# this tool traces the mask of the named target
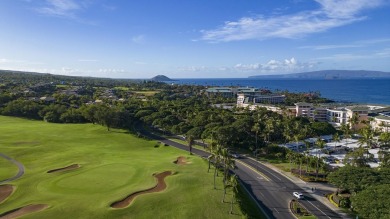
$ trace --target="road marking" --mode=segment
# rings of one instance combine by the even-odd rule
[[[264,197],[266,196],[262,193],[260,192],[259,192],[260,195]]]
[[[327,217],[330,219],[332,218],[330,217],[326,214],[320,209],[318,207],[311,203],[311,201],[307,200],[308,204],[309,203],[316,208],[321,212]]]
[[[267,181],[271,181],[268,177],[263,174],[263,173],[249,165],[241,161],[237,160],[235,161],[245,166],[250,169],[256,173],[260,175]]]
[[[267,172],[276,178],[280,181],[283,181],[281,179],[274,174],[269,171],[265,169],[262,169],[262,171],[266,171]]]
[[[278,212],[279,213],[280,213],[275,207],[274,210]]]

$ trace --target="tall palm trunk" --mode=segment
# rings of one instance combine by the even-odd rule
[[[222,202],[223,204],[225,201],[225,199],[227,187],[228,186],[224,185],[224,192]]]
[[[233,214],[233,207],[235,196],[234,190],[233,192],[231,201],[230,214]]]
[[[216,180],[217,170],[217,166],[215,166],[214,177],[214,189],[216,189]],[[217,164],[216,163],[216,165],[217,165]]]

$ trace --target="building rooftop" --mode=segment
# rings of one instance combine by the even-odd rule
[[[379,116],[374,117],[375,119],[384,120],[390,121],[390,116],[379,115]]]
[[[205,91],[210,92],[232,92],[232,89],[231,88],[223,87],[216,87],[212,88],[209,88]]]
[[[365,106],[349,106],[351,107],[345,107],[349,110],[354,111],[369,111],[369,107]]]
[[[313,104],[311,103],[299,102],[294,104],[297,106],[313,106]]]

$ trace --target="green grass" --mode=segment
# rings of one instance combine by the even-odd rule
[[[213,190],[213,172],[207,173],[207,161],[195,156],[190,156],[187,151],[183,151],[170,147],[162,146],[155,148],[156,142],[137,138],[122,130],[113,130],[109,132],[103,126],[88,124],[55,124],[0,116],[0,151],[24,164],[26,170],[24,175],[19,179],[10,183],[16,187],[16,191],[0,206],[0,214],[13,209],[30,204],[49,204],[49,209],[27,215],[23,218],[166,218],[251,218],[253,214],[257,214],[256,210],[247,214],[248,210],[240,208],[238,202],[234,206],[234,215],[229,215],[230,203],[220,203],[223,195],[221,176],[217,179],[217,190]],[[124,209],[110,209],[110,204],[136,191],[150,188],[156,184],[153,174],[171,169],[175,174],[166,178],[168,188],[162,192],[138,196],[129,207]],[[0,177],[5,178],[16,173],[17,169],[0,158]],[[80,164],[81,168],[65,172],[47,173],[48,170],[64,167],[73,164]],[[186,165],[176,165],[172,163],[179,156],[185,156],[190,163]],[[225,201],[230,202],[230,190]]]
[[[155,94],[161,92],[156,90],[155,91],[153,90],[151,91],[133,91],[134,93],[139,94],[146,96],[154,96]]]
[[[18,171],[18,169],[14,164],[7,160],[1,157],[0,158],[0,180],[4,180],[5,179],[10,178],[16,175]],[[1,145],[0,147],[1,149]]]
[[[113,88],[116,90],[120,90],[127,91],[129,90],[129,87],[126,87],[121,86]]]
[[[309,216],[305,216],[297,217],[300,219],[316,219],[318,218],[313,215]]]
[[[308,212],[298,201],[293,201],[292,203],[293,213],[295,216],[296,217],[300,219],[315,219],[316,217]],[[297,213],[297,209],[300,209],[300,213]]]

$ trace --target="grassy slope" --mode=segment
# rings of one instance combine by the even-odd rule
[[[16,175],[18,171],[18,168],[13,164],[7,160],[1,157],[0,158],[0,180],[2,180],[10,178]],[[0,147],[1,148],[1,144]],[[1,153],[1,150],[0,151]]]
[[[218,180],[218,190],[213,190],[213,173],[207,174],[207,162],[196,156],[190,156],[185,152],[169,147],[154,148],[155,142],[139,139],[119,130],[108,132],[101,126],[89,124],[74,125],[54,124],[0,116],[0,151],[23,163],[26,168],[26,173],[22,178],[11,183],[18,188],[7,201],[0,205],[0,214],[6,211],[32,203],[42,203],[50,205],[50,209],[28,215],[24,218],[153,218],[157,217],[162,218],[240,218],[245,217],[236,204],[234,209],[235,215],[228,215],[230,207],[229,203],[221,203],[222,193],[221,179]],[[166,178],[168,188],[161,193],[149,194],[137,197],[130,207],[118,210],[108,207],[111,203],[137,190],[150,188],[155,185],[155,180],[152,176],[153,173],[165,171],[171,170],[177,173]],[[63,167],[74,163],[81,164],[81,168],[77,170],[47,174],[48,170]],[[186,156],[191,163],[187,165],[179,166],[172,163],[178,156]],[[225,201],[231,201],[229,193]]]

